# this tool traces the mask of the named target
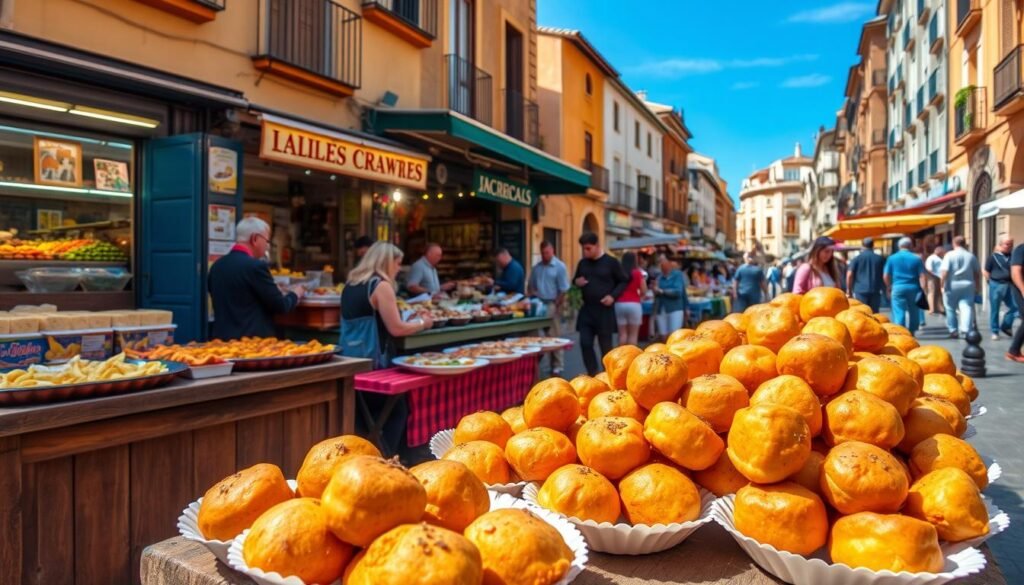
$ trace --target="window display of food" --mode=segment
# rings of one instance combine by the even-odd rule
[[[97,361],[82,359],[76,356],[61,366],[46,366],[34,365],[24,369],[14,369],[0,376],[0,389],[9,389],[68,385],[104,381],[110,381],[137,378],[168,372],[167,366],[159,361],[131,362],[126,360],[126,355],[122,353],[107,360]]]
[[[127,256],[123,251],[112,243],[90,239],[25,240],[13,238],[5,241],[0,240],[0,258],[18,260],[57,260],[122,262],[127,261]]]

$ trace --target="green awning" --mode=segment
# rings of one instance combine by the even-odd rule
[[[371,113],[371,125],[374,132],[402,136],[431,143],[442,141],[454,148],[465,148],[476,154],[493,158],[527,169],[529,174],[528,182],[541,194],[566,194],[586,192],[590,184],[590,173],[469,117],[450,110],[411,110],[377,109]]]

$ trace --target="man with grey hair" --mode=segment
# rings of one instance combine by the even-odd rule
[[[983,271],[985,277],[988,281],[989,298],[990,308],[989,315],[991,335],[993,340],[998,340],[1000,330],[1010,337],[1014,336],[1012,326],[1017,314],[1017,308],[1011,290],[1010,255],[1014,246],[1014,238],[1004,233],[999,235],[996,246],[986,262]],[[1005,303],[1007,310],[1000,324],[999,316],[1001,306]]]
[[[946,320],[950,338],[957,338],[968,333],[974,327],[974,306],[981,294],[980,266],[976,257],[967,250],[964,236],[955,236],[953,240],[953,250],[946,254],[940,268],[940,279],[944,293],[944,303],[947,309]]]
[[[898,242],[898,251],[890,256],[885,262],[883,272],[883,278],[891,300],[893,322],[907,328],[914,334],[920,325],[920,318],[922,313],[916,305],[916,299],[923,284],[925,271],[923,261],[910,249],[914,246],[912,239],[908,237],[902,237]]]
[[[236,242],[229,253],[216,261],[210,268],[208,286],[213,303],[214,319],[212,334],[215,339],[237,339],[245,336],[270,337],[275,335],[273,316],[293,310],[305,292],[303,286],[297,286],[293,290],[283,293],[274,282],[267,263],[263,260],[269,251],[271,234],[269,225],[261,219],[248,216],[236,225]]]
[[[927,288],[929,299],[930,314],[946,314],[942,300],[942,293],[940,279],[940,272],[942,260],[945,255],[946,251],[944,247],[940,245],[934,248],[933,252],[925,261]]]

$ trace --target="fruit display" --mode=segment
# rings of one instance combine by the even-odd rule
[[[259,580],[297,578],[303,583],[332,583],[340,579],[351,585],[404,585],[412,574],[420,576],[415,582],[437,584],[523,583],[552,585],[580,573],[587,554],[584,542],[568,523],[542,512],[532,512],[512,498],[491,497],[480,480],[464,464],[454,461],[432,461],[407,469],[395,460],[383,460],[374,445],[356,436],[340,436],[320,442],[307,453],[295,482],[287,482],[279,467],[264,462],[235,473],[209,488],[202,498],[185,509],[179,520],[179,532],[226,557],[229,565]]]
[[[127,262],[127,256],[122,250],[112,243],[90,239],[32,240],[23,240],[14,238],[0,243],[0,259],[33,260],[99,261],[114,262]]]
[[[101,241],[93,241],[63,254],[62,259],[72,261],[93,261],[122,262],[127,261],[127,255],[112,243]]]

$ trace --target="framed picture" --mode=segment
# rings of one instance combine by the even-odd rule
[[[42,184],[71,187],[81,187],[83,183],[82,172],[82,149],[80,143],[35,137],[34,142],[34,167],[35,183]]]
[[[101,190],[119,192],[131,192],[131,183],[128,164],[127,162],[102,159],[93,159],[94,166],[96,189]]]
[[[45,230],[61,227],[63,224],[63,212],[59,210],[43,209],[37,209],[36,212],[37,219],[36,224],[36,229]]]

